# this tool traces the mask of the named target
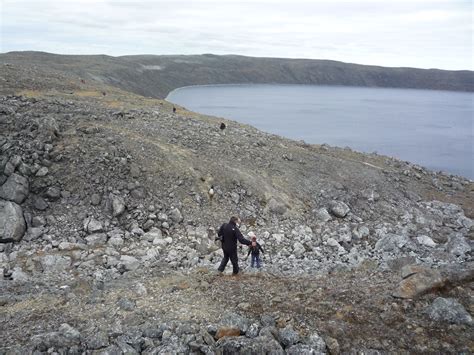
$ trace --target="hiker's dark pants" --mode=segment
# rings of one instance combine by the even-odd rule
[[[218,269],[221,272],[223,272],[230,258],[233,268],[233,274],[238,274],[239,270],[238,261],[237,249],[233,250],[229,252],[223,249],[224,255],[224,256]]]

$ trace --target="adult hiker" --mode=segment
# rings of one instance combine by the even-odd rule
[[[251,241],[244,238],[238,228],[241,222],[239,218],[234,216],[230,218],[229,223],[224,223],[220,228],[218,232],[218,236],[222,243],[222,248],[224,255],[220,265],[217,270],[222,273],[224,270],[230,258],[233,268],[233,275],[237,275],[239,271],[237,249],[237,241],[245,245],[251,245]]]

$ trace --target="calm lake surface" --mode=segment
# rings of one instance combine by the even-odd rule
[[[473,148],[474,137],[473,126],[474,112],[473,93],[424,90],[292,85],[216,85],[187,87],[175,90],[168,95],[167,100],[196,112],[227,118],[251,125],[261,130],[297,140],[303,140],[308,143],[327,144],[343,147],[348,146],[356,151],[372,152],[395,157],[425,166],[436,171],[441,170],[474,179]]]

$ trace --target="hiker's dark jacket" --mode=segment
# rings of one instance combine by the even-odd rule
[[[247,258],[252,252],[252,256],[259,256],[261,250],[262,254],[264,254],[264,251],[260,244],[257,242],[256,241],[256,246],[250,246],[248,251]]]
[[[222,249],[230,253],[237,250],[237,240],[242,244],[251,245],[251,241],[244,238],[239,230],[235,224],[231,223],[226,223],[228,224],[223,224],[220,228],[218,232],[218,236],[222,238]]]

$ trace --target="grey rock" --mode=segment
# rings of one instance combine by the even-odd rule
[[[91,204],[94,206],[96,206],[100,204],[101,203],[101,199],[102,199],[100,195],[98,194],[93,194],[91,197]]]
[[[164,213],[159,213],[158,215],[158,219],[160,222],[164,222],[168,220],[168,216]]]
[[[153,227],[154,223],[154,221],[149,219],[149,220],[146,221],[143,225],[143,229],[146,231]]]
[[[469,253],[471,252],[471,247],[469,244],[462,235],[462,234],[457,233],[450,236],[446,245],[446,250],[452,254],[456,256],[464,256]]]
[[[465,324],[470,325],[474,324],[472,317],[458,301],[452,298],[447,298],[438,297],[434,301],[427,309],[427,313],[431,319],[436,321],[452,323],[457,324]]]
[[[120,265],[127,271],[132,271],[137,269],[140,267],[140,263],[139,260],[132,256],[126,255],[122,255],[120,258]]]
[[[143,235],[143,239],[152,242],[156,239],[160,239],[160,241],[163,237],[162,231],[160,229],[156,228],[152,228],[152,229]]]
[[[141,199],[145,198],[145,191],[143,187],[139,187],[134,189],[131,191],[131,197],[135,199]]]
[[[126,206],[125,202],[123,198],[119,196],[111,195],[112,205],[112,213],[114,217],[117,217],[124,213],[125,209],[126,211]]]
[[[29,280],[29,276],[19,267],[15,267],[11,275],[11,278],[15,281],[21,282],[25,282]]]
[[[57,332],[54,332],[37,335],[32,337],[32,341],[34,348],[41,351],[45,351],[51,348],[70,348],[75,345],[79,345],[81,341],[81,334],[74,328],[67,324],[62,324]]]
[[[325,353],[326,351],[326,344],[324,340],[319,334],[315,333],[313,333],[308,336],[305,342],[307,344],[314,350],[318,353]]]
[[[45,194],[46,198],[52,201],[54,201],[58,200],[61,196],[61,192],[59,188],[53,187],[49,187],[46,192]]]
[[[240,195],[238,193],[234,192],[232,192],[231,195],[231,200],[236,204],[238,204],[240,201]]]
[[[12,238],[16,241],[20,241],[24,235],[26,230],[26,223],[24,218],[22,208],[14,202],[0,200],[0,238]]]
[[[84,225],[84,230],[88,232],[89,233],[99,233],[103,231],[103,226],[101,222],[91,217],[90,217],[84,220],[84,222],[83,227]]]
[[[42,117],[37,120],[38,126],[38,133],[40,138],[42,142],[47,143],[51,143],[59,137],[59,126],[55,118],[51,117]]]
[[[46,210],[48,207],[49,206],[45,199],[39,196],[35,196],[34,199],[34,205],[35,209],[42,211]]]
[[[287,206],[283,203],[278,201],[274,198],[273,197],[268,201],[267,205],[264,210],[264,213],[269,213],[278,215],[282,215],[286,213],[287,209]]]
[[[277,355],[285,353],[281,346],[275,339],[266,337],[258,337],[252,339],[240,336],[241,337],[224,337],[220,339],[216,344],[216,348],[217,352],[227,354],[273,354]]]
[[[116,345],[111,345],[106,348],[99,351],[96,351],[92,354],[97,355],[119,355],[123,354],[121,348]]]
[[[101,246],[107,243],[107,235],[103,233],[94,233],[96,234],[87,235],[89,236],[85,237],[87,244],[91,246]]]
[[[136,302],[127,298],[122,298],[117,303],[120,308],[127,311],[131,311],[135,309],[136,307]]]
[[[349,213],[350,209],[344,202],[340,201],[333,201],[330,205],[330,212],[334,215],[339,218],[343,218]]]
[[[299,335],[292,327],[288,326],[279,331],[279,340],[282,345],[286,348],[292,345],[297,343],[300,339]]]
[[[404,235],[386,234],[376,242],[375,246],[375,250],[378,251],[397,252],[409,243],[408,237]]]
[[[45,176],[49,173],[49,169],[46,167],[45,166],[41,167],[36,173],[35,176],[39,177],[43,177]]]
[[[34,216],[32,220],[32,227],[40,227],[45,225],[46,223],[46,221],[44,217],[42,216]]]
[[[99,331],[94,333],[86,339],[87,348],[90,349],[94,350],[104,348],[109,346],[109,338],[106,332],[102,331]]]
[[[317,351],[310,346],[305,344],[295,344],[297,345],[293,345],[286,349],[286,354],[289,355],[319,355],[326,354],[326,352]]]
[[[295,242],[293,246],[293,252],[296,257],[301,257],[305,252],[306,251],[303,245],[299,242]]]
[[[322,222],[327,222],[331,220],[332,220],[332,216],[329,213],[326,208],[319,208],[321,209],[317,210],[315,216],[317,221]]]
[[[250,338],[255,338],[259,335],[260,329],[260,328],[259,324],[255,323],[252,323],[248,329],[246,333],[246,336]]]
[[[27,230],[27,233],[24,239],[30,241],[35,240],[39,238],[46,233],[46,230],[42,227],[32,227]]]
[[[41,258],[40,261],[42,267],[44,272],[59,272],[67,270],[70,267],[71,263],[71,259],[69,256],[55,255],[48,254]]]
[[[269,327],[274,327],[276,323],[275,318],[272,316],[268,314],[262,314],[260,318],[260,323],[261,321],[262,326],[266,327],[271,326]]]
[[[169,215],[170,215],[170,219],[175,223],[179,223],[183,221],[183,217],[179,209],[175,208],[173,208],[172,210],[171,208]]]
[[[0,198],[7,200],[12,201],[20,205],[27,197],[29,193],[29,187],[28,180],[24,177],[15,173],[14,173],[9,176],[7,180],[0,188]]]
[[[242,333],[246,333],[250,325],[250,324],[249,320],[245,317],[236,313],[230,312],[226,313],[225,313],[220,322],[222,326],[239,328]]]

